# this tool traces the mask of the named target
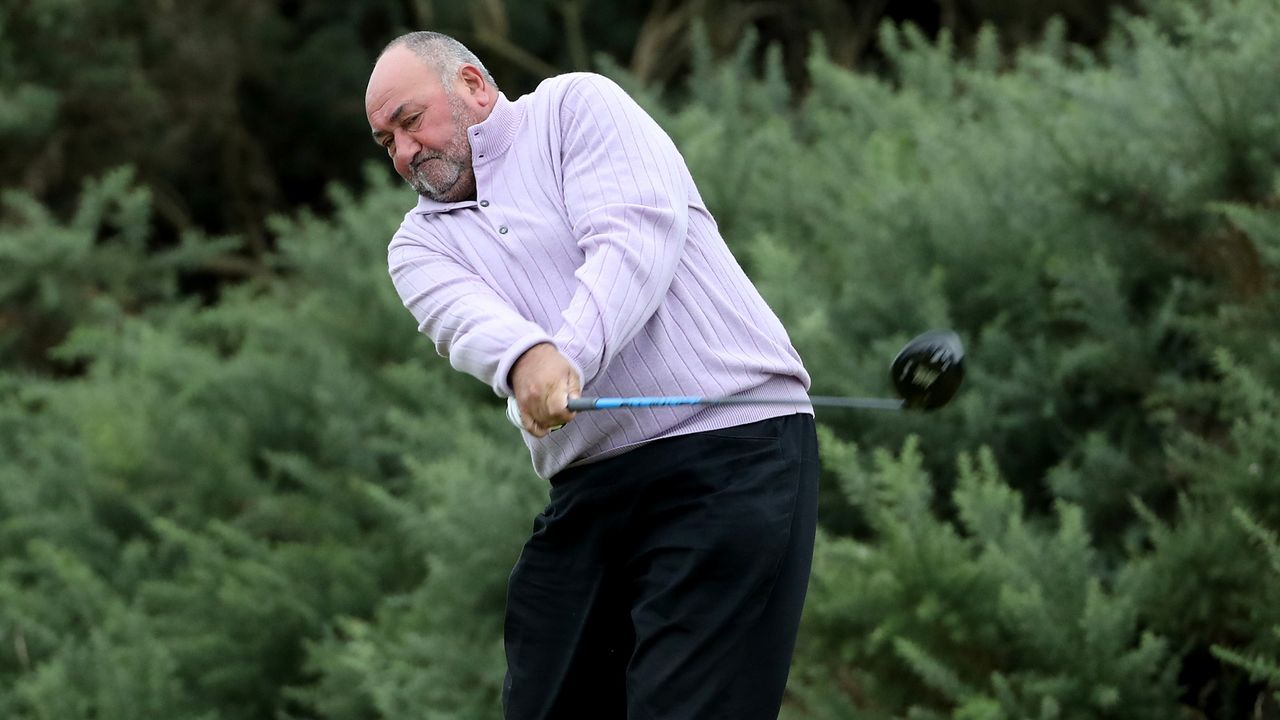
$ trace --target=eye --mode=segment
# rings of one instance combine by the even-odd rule
[[[422,116],[421,112],[410,116],[405,119],[404,126],[407,129],[411,131],[416,130],[420,124]]]

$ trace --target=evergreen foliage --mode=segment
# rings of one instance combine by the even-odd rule
[[[1113,588],[1105,562],[1089,537],[1080,508],[1060,501],[1052,517],[1030,517],[1017,493],[1000,477],[989,450],[976,458],[962,457],[953,498],[959,517],[953,524],[931,512],[930,479],[922,467],[917,440],[909,441],[899,458],[877,451],[873,470],[864,468],[854,449],[829,436],[822,439],[842,457],[836,471],[847,496],[866,512],[875,535],[874,543],[823,535],[817,553],[801,653],[804,660],[792,685],[798,698],[796,717],[860,717],[860,708],[879,711],[866,717],[899,717],[893,708],[911,718],[951,717],[972,719],[1088,717],[1167,718],[1177,714],[1176,663],[1166,640],[1140,628],[1138,602]]]
[[[852,73],[814,50],[804,93],[794,89],[779,50],[754,74],[751,40],[729,61],[717,60],[711,28],[692,44],[698,65],[678,103],[617,70],[675,137],[733,249],[789,328],[822,395],[887,393],[886,362],[907,337],[931,325],[956,327],[969,345],[969,378],[952,407],[926,416],[822,412],[823,527],[785,714],[789,719],[1244,718],[1273,702],[1280,679],[1280,574],[1273,528],[1280,527],[1280,295],[1280,54],[1280,7],[1269,0],[1150,0],[1142,17],[1122,17],[1100,52],[1082,50],[1057,23],[1012,54],[997,31],[933,42],[911,26],[881,28],[888,77]],[[451,370],[414,328],[385,275],[384,243],[414,198],[380,168],[364,175],[359,193],[332,186],[323,217],[307,210],[271,220],[262,271],[200,299],[180,292],[185,280],[253,241],[188,234],[181,244],[155,243],[156,212],[166,201],[145,172],[113,171],[88,182],[65,208],[30,192],[5,193],[0,245],[0,717],[27,719],[493,718],[502,677],[501,622],[506,576],[546,492],[491,392]],[[0,112],[0,134],[35,127],[54,104],[52,85],[16,91],[23,109]]]
[[[429,343],[404,332],[403,309],[386,279],[382,246],[403,210],[407,194],[371,176],[378,190],[361,201],[335,190],[335,217],[276,221],[283,281],[233,290],[211,307],[144,297],[145,285],[121,283],[104,289],[108,311],[73,316],[76,328],[56,352],[60,359],[85,366],[84,374],[55,381],[12,371],[0,380],[4,400],[0,423],[0,633],[11,652],[0,653],[0,715],[16,718],[136,717],[257,718],[358,702],[347,687],[329,687],[317,675],[350,663],[361,647],[325,650],[324,639],[379,617],[378,630],[388,632],[405,608],[441,621],[439,634],[463,649],[478,635],[490,649],[475,664],[492,692],[501,676],[500,627],[503,579],[519,548],[518,537],[542,493],[521,443],[505,426],[500,403],[438,362]],[[58,234],[53,219],[29,215],[14,233],[24,238]],[[175,263],[140,266],[157,288],[173,286]],[[434,684],[475,706],[493,699],[452,681]],[[111,207],[139,196],[122,180],[101,191]],[[92,244],[83,263],[97,269],[116,252],[115,246]],[[478,577],[490,577],[484,615],[471,591]],[[403,708],[375,691],[376,707]],[[456,482],[458,493],[446,493],[441,477]],[[455,678],[452,661],[438,676]],[[492,539],[476,530],[493,527]]]
[[[1280,659],[1280,647],[1277,643],[1280,639],[1280,624],[1273,625],[1271,635],[1266,642],[1268,649],[1267,654],[1257,654],[1249,655],[1237,650],[1218,646],[1213,647],[1213,653],[1220,658],[1249,672],[1251,677],[1264,680],[1275,690],[1275,698],[1280,701]],[[1274,533],[1261,526],[1246,512],[1237,508],[1235,515],[1241,526],[1256,539],[1268,556],[1272,571],[1280,576],[1280,542]],[[1273,611],[1280,603],[1280,598],[1272,598],[1270,603],[1262,608]]]

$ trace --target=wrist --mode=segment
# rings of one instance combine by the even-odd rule
[[[554,344],[547,342],[540,342],[530,347],[519,356],[513,364],[507,378],[508,385],[515,394],[520,375],[529,368],[536,365],[551,354],[558,355],[558,351]]]

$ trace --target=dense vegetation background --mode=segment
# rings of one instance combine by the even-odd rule
[[[7,0],[0,8],[0,676],[0,717],[32,720],[497,717],[504,579],[547,491],[487,388],[452,372],[414,328],[385,276],[384,244],[413,198],[368,143],[360,99],[378,47],[404,28],[453,31],[484,56],[511,97],[558,70],[596,68],[626,83],[676,138],[735,252],[790,328],[822,394],[886,393],[885,361],[913,332],[937,325],[959,329],[971,352],[968,382],[953,406],[929,417],[823,413],[823,532],[784,716],[790,719],[1275,718],[1280,683],[1280,96],[1280,5],[1270,0],[746,2],[336,2]]]

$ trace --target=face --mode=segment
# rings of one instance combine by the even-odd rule
[[[401,47],[387,51],[374,68],[366,95],[366,111],[375,142],[385,149],[397,171],[419,194],[442,203],[475,198],[475,186],[470,143],[466,132],[468,127],[485,119],[491,110],[496,91],[486,84],[479,70],[465,64],[451,83],[443,83],[436,70],[427,66],[411,50]]]

